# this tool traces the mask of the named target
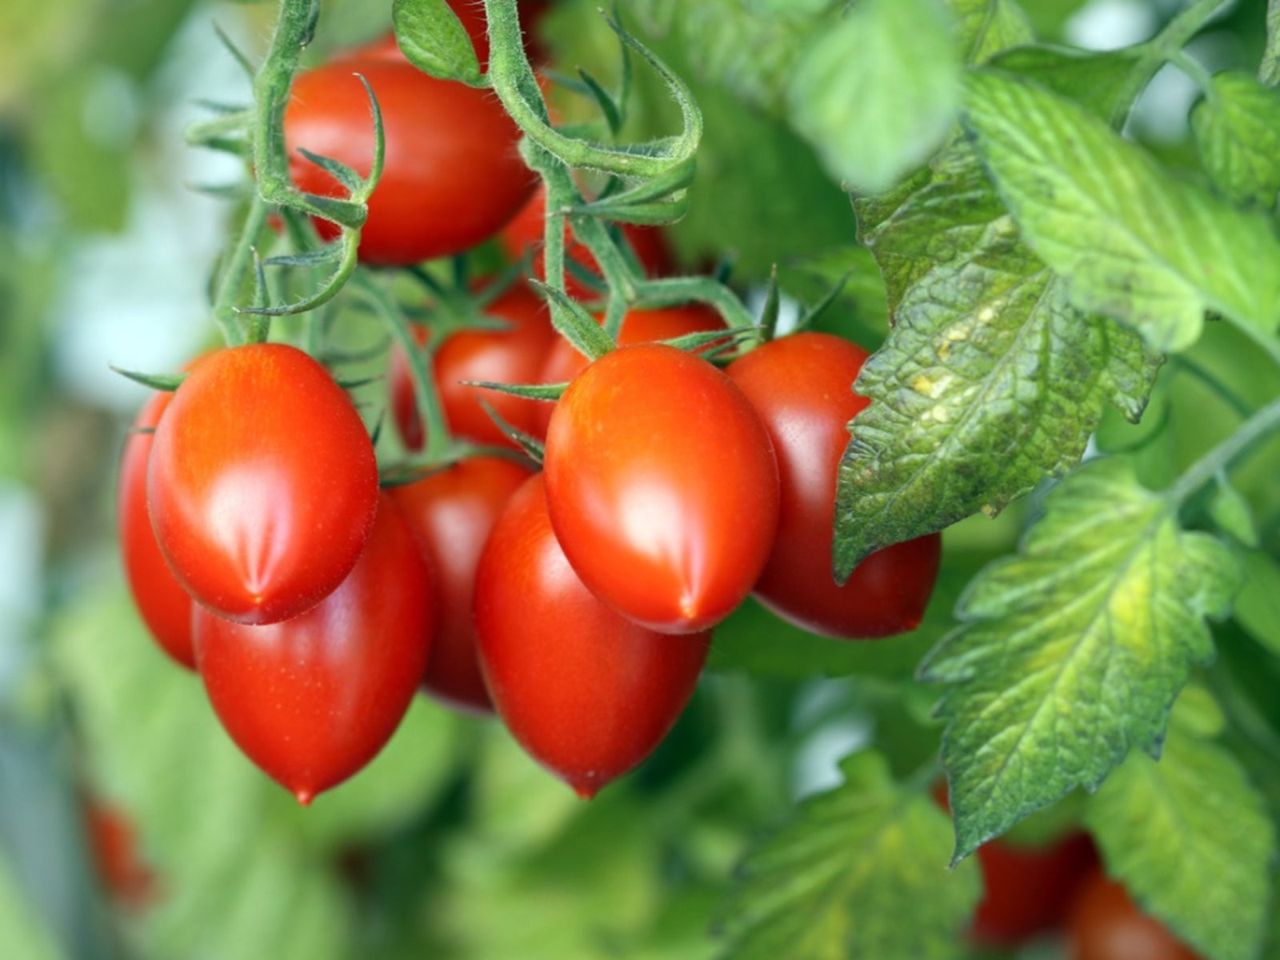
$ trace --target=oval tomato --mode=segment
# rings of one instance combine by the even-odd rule
[[[490,404],[509,424],[527,433],[539,434],[540,407],[550,405],[468,385],[465,381],[485,381],[507,383],[536,383],[547,354],[557,338],[544,302],[525,285],[516,283],[485,308],[485,312],[510,325],[506,330],[463,330],[447,336],[434,355],[434,377],[447,423],[454,435],[482,443],[514,447],[485,411],[480,401]],[[399,348],[392,353],[390,376],[391,401],[394,417],[407,449],[420,451],[425,441],[423,424],[419,415],[407,359]],[[414,334],[425,344],[427,331],[419,327]]]
[[[394,488],[390,492],[402,512],[435,578],[439,603],[433,643],[424,678],[425,689],[449,703],[476,710],[492,710],[478,661],[472,612],[472,604],[477,564],[490,532],[516,489],[529,477],[529,471],[511,461],[493,457],[467,458],[409,485]]]
[[[292,179],[304,191],[327,196],[346,196],[346,189],[327,172],[298,153],[298,147],[341,161],[367,176],[372,162],[374,139],[369,100],[355,73],[363,74],[377,96],[384,122],[385,158],[383,175],[371,198],[360,244],[360,259],[371,264],[401,265],[463,252],[495,234],[520,208],[536,184],[516,151],[520,132],[491,93],[431,77],[408,64],[384,58],[335,62],[297,76],[285,114],[284,129]],[[335,237],[338,229],[329,222],[316,222],[322,236]]]
[[[674,307],[651,309],[631,309],[624,316],[617,342],[621,346],[655,342],[695,333],[721,329],[726,325],[719,313],[704,304],[689,304]],[[541,383],[568,383],[587,367],[587,359],[573,347],[567,339],[556,337],[538,378]],[[544,437],[553,411],[553,404],[541,403],[538,408],[538,435]]]
[[[278,343],[224,349],[197,362],[171,401],[153,438],[147,486],[149,512],[157,541],[176,578],[197,601],[225,617],[247,623],[270,623],[303,613],[339,585],[354,566],[372,526],[378,495],[378,474],[371,441],[350,399],[322,367],[302,351]]]
[[[698,357],[662,344],[621,347],[596,361],[574,380],[556,405],[548,432],[545,461],[548,503],[555,532],[577,574],[598,597],[635,622],[663,632],[680,633],[706,629],[728,615],[751,589],[770,551],[778,523],[778,476],[769,436],[745,396],[722,372]]]
[[[545,236],[545,215],[546,199],[545,186],[540,185],[534,194],[498,235],[503,251],[513,260],[518,260],[543,243]],[[621,231],[629,242],[646,275],[660,278],[672,270],[670,253],[660,227],[620,224]],[[598,272],[598,265],[588,248],[575,239],[565,223],[566,291],[573,299],[586,299],[601,295],[576,279],[566,263],[570,258],[593,272]],[[534,256],[533,271],[536,278],[545,279],[543,255],[540,249]]]
[[[596,599],[574,572],[559,545],[550,524],[542,474],[530,478],[515,494],[492,532],[476,573],[475,618],[482,665],[495,706],[513,735],[532,756],[587,798],[647,757],[668,732],[691,697],[708,650],[710,633],[674,637],[656,634],[621,617]]]
[[[1111,880],[1099,869],[1086,883],[1072,906],[1068,926],[1069,957],[1073,960],[1197,960],[1199,955],[1181,942],[1158,921],[1141,911],[1121,885]]]
[[[134,602],[145,623],[163,651],[180,665],[195,670],[195,657],[191,638],[192,599],[171,572],[156,540],[146,502],[147,467],[154,435],[140,430],[155,429],[173,396],[168,392],[160,392],[151,397],[136,417],[131,435],[127,438],[121,461],[117,501],[117,527],[123,565]]]
[[[406,522],[388,495],[379,498],[375,525],[357,564],[340,586],[310,611],[287,621],[260,627],[228,622],[199,607],[193,620],[198,664],[212,707],[232,739],[254,763],[293,793],[302,804],[353,775],[375,757],[397,728],[413,697],[427,663],[435,605],[430,575]]]
[[[802,332],[762,345],[731,364],[726,372],[747,395],[771,435],[777,459],[781,486],[781,505],[777,539],[755,591],[763,603],[781,617],[809,631],[835,637],[875,638],[914,629],[919,623],[936,581],[942,540],[936,533],[882,549],[863,559],[842,588],[834,582],[831,567],[837,469],[849,438],[846,424],[870,402],[852,391],[852,385],[868,354],[859,347],[832,335]]]

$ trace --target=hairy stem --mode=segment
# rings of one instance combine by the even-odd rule
[[[1184,503],[1204,485],[1214,480],[1218,473],[1254,447],[1258,443],[1280,427],[1280,398],[1261,409],[1242,424],[1233,434],[1194,463],[1166,493],[1172,504],[1179,505]]]

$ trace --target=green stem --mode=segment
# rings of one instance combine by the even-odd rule
[[[1273,431],[1280,428],[1280,398],[1261,409],[1246,421],[1228,438],[1189,467],[1168,491],[1166,495],[1173,504],[1180,505],[1184,503],[1203,486],[1213,480],[1225,468]]]
[[[238,237],[223,266],[217,285],[213,308],[213,316],[221,331],[225,342],[230,346],[241,345],[247,341],[249,334],[249,326],[243,314],[237,312],[237,301],[249,272],[253,265],[254,247],[265,223],[268,205],[255,194],[252,198]]]
[[[1196,0],[1171,21],[1156,37],[1142,45],[1143,54],[1128,76],[1120,96],[1117,100],[1119,115],[1112,118],[1114,126],[1122,124],[1134,104],[1154,75],[1164,64],[1175,57],[1186,45],[1230,0]]]

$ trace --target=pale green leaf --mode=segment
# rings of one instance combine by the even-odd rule
[[[392,15],[398,45],[407,59],[421,70],[441,79],[459,81],[474,86],[483,84],[481,69],[471,39],[446,0],[393,0]]]
[[[1240,203],[1250,203],[1267,208],[1274,206],[1280,186],[1280,93],[1264,86],[1246,73],[1228,72],[1214,76],[1207,96],[1196,106],[1191,118],[1195,139],[1206,170],[1215,185],[1229,198]]]
[[[1159,761],[1136,753],[1115,771],[1086,805],[1086,822],[1103,851],[1109,873],[1122,882],[1140,904],[1212,960],[1248,960],[1257,956],[1263,940],[1270,897],[1270,868],[1277,851],[1275,832],[1260,794],[1250,783],[1241,765],[1225,747],[1211,741],[1196,723],[1180,721],[1183,705],[1180,699]]]
[[[887,189],[940,146],[955,117],[961,96],[960,64],[950,29],[950,16],[940,0],[862,0],[811,45],[798,64],[786,95],[793,126],[811,143],[831,174],[858,192],[876,193]]]
[[[1194,666],[1211,657],[1212,644],[1204,617],[1224,615],[1239,581],[1239,566],[1230,550],[1210,535],[1180,530],[1173,502],[1138,485],[1129,462],[1115,458],[1094,461],[1070,476],[1048,496],[1045,515],[1029,531],[1018,555],[995,562],[975,580],[957,611],[965,624],[943,641],[921,668],[924,679],[949,684],[938,709],[946,724],[942,748],[957,831],[956,856],[963,857],[1022,818],[1078,787],[1095,788],[1134,748],[1158,752],[1169,708]]]
[[[1007,49],[1030,43],[1034,40],[1034,30],[1026,14],[1016,0],[946,0],[954,16],[964,62],[971,64],[985,63],[998,53]]]
[[[1263,332],[1273,331],[1280,317],[1280,242],[1267,218],[1236,209],[1203,190],[1170,177],[1146,152],[1125,140],[1084,109],[1040,87],[1008,75],[984,71],[970,76],[964,121],[999,192],[1033,250],[1065,280],[1070,300],[1079,307],[1113,316],[1140,331],[1155,350],[1184,350],[1199,337],[1205,310],[1212,309]]]
[[[845,784],[802,803],[794,820],[747,855],[740,882],[729,903],[722,929],[728,943],[722,957],[728,960],[885,960],[902,956],[920,960],[965,956],[961,932],[979,898],[980,884],[975,865],[969,862],[950,872],[946,865],[950,832],[946,816],[928,795],[894,785],[883,757],[867,752],[844,760]]]
[[[1267,18],[1267,34],[1266,45],[1259,71],[1259,79],[1270,88],[1280,84],[1280,0],[1269,0]]]

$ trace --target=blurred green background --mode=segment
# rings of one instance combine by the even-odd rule
[[[227,204],[190,188],[235,182],[245,174],[234,159],[184,147],[183,128],[202,114],[194,100],[246,101],[246,81],[213,35],[216,21],[252,56],[263,51],[275,6],[192,0],[8,0],[0,4],[0,956],[8,958],[273,958],[412,957],[682,960],[715,954],[707,929],[745,846],[801,796],[836,782],[836,760],[874,735],[901,772],[913,771],[936,747],[930,692],[909,685],[914,663],[947,626],[950,605],[975,569],[1014,543],[1024,511],[966,522],[947,534],[947,567],[926,626],[890,646],[844,646],[810,638],[748,608],[719,633],[712,669],[673,736],[642,769],[586,804],[521,754],[496,721],[457,716],[420,699],[385,752],[362,774],[304,811],[239,755],[214,722],[197,678],[170,666],[145,634],[122,585],[112,529],[115,466],[127,423],[146,392],[107,369],[172,370],[211,336],[205,288],[230,213]],[[849,202],[784,125],[734,98],[669,35],[650,38],[694,84],[707,116],[707,140],[689,217],[672,232],[683,261],[694,265],[733,251],[749,293],[779,260],[790,286],[806,296],[852,266],[856,273],[833,323],[870,346],[884,333],[883,296],[855,241]],[[1153,0],[1029,0],[1042,37],[1101,48],[1145,39],[1180,4]],[[1196,91],[1179,72],[1161,74],[1134,120],[1135,132],[1175,165],[1185,151],[1185,115]],[[543,38],[568,63],[609,63],[613,51],[589,1],[557,4]],[[318,52],[377,35],[389,22],[388,0],[326,0]],[[1263,3],[1250,0],[1197,44],[1208,63],[1243,63],[1259,45]],[[1231,413],[1185,378],[1156,399],[1162,418],[1183,412],[1230,430]],[[1144,468],[1157,483],[1197,451],[1150,442]],[[1213,333],[1201,361],[1228,369],[1242,351],[1227,333]],[[660,23],[663,1],[638,5]],[[1113,424],[1116,445],[1133,441],[1127,429]]]

